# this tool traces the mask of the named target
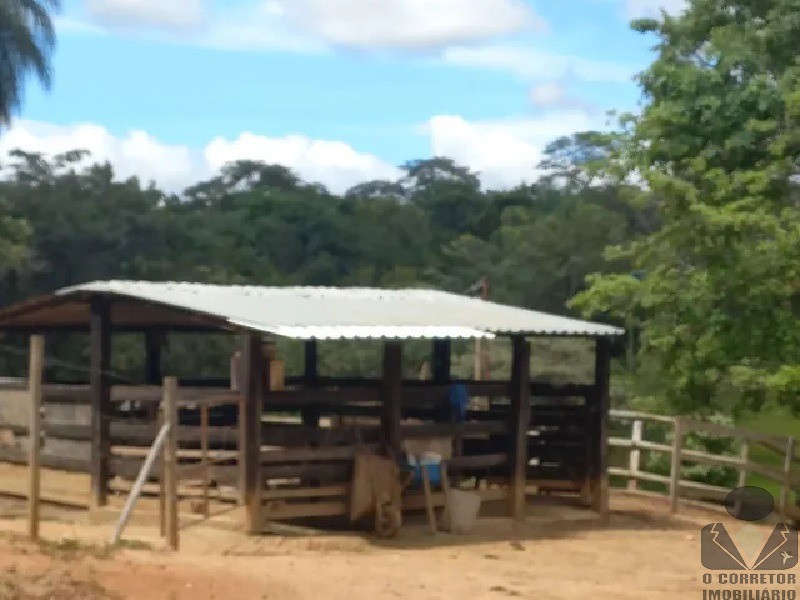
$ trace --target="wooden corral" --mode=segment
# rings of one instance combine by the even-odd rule
[[[508,501],[508,514],[523,519],[527,495],[544,491],[576,494],[606,518],[608,511],[606,444],[611,348],[609,337],[597,337],[594,383],[558,385],[530,379],[530,344],[525,335],[512,335],[512,368],[509,380],[454,381],[450,372],[450,340],[431,339],[431,379],[411,380],[402,378],[403,340],[384,341],[382,378],[325,377],[317,371],[318,341],[305,341],[305,368],[302,377],[275,377],[275,355],[259,333],[224,325],[205,315],[194,315],[124,298],[88,296],[62,303],[33,302],[0,312],[0,329],[45,333],[67,329],[88,331],[91,353],[88,386],[44,382],[41,466],[90,475],[89,508],[106,506],[110,491],[128,490],[159,430],[158,406],[162,399],[161,344],[170,331],[228,331],[241,337],[241,362],[231,370],[231,381],[178,382],[177,470],[184,494],[194,494],[207,504],[208,498],[245,504],[246,529],[258,534],[272,522],[314,517],[345,517],[348,513],[354,454],[365,447],[399,460],[410,446],[445,441],[447,470],[453,485],[473,487],[486,499]],[[28,460],[29,396],[26,387],[0,387],[0,460],[23,464]],[[116,331],[146,331],[146,386],[111,385],[111,337]],[[464,385],[470,397],[484,399],[480,406],[470,406],[463,420],[454,414],[449,399],[455,383]],[[425,507],[422,491],[412,486],[403,495],[403,510],[418,510]],[[162,461],[157,461],[144,492],[158,494],[164,479]],[[435,491],[433,502],[442,505],[443,494]]]

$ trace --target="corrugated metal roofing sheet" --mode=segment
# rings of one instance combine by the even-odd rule
[[[297,339],[430,338],[466,338],[491,337],[496,334],[528,334],[602,336],[621,335],[624,330],[614,327],[495,303],[441,291],[418,289],[391,290],[367,288],[223,286],[191,283],[128,281],[99,281],[58,290],[57,296],[91,293],[119,295],[220,318],[235,326]]]

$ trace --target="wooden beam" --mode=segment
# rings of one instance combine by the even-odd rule
[[[245,391],[243,404],[240,410],[240,430],[241,435],[240,458],[240,466],[242,470],[242,495],[246,511],[247,530],[251,533],[258,533],[262,529],[260,492],[263,485],[260,474],[261,417],[264,401],[264,389],[268,384],[268,365],[264,356],[260,336],[252,334],[246,336],[244,352]]]
[[[41,477],[40,468],[41,446],[41,428],[42,416],[41,412],[42,390],[42,376],[44,357],[44,340],[42,336],[32,336],[30,340],[30,358],[28,379],[29,383],[30,409],[29,460],[28,529],[29,537],[36,542],[39,537],[40,503],[40,487]]]
[[[95,508],[104,507],[107,503],[107,489],[109,469],[108,464],[110,449],[109,421],[111,409],[111,388],[109,375],[111,356],[111,338],[110,305],[107,299],[95,297],[90,304],[90,380],[92,443],[91,454],[91,492],[90,505]]]
[[[510,435],[511,487],[509,496],[510,504],[510,513],[516,519],[524,520],[526,510],[525,493],[527,474],[528,449],[527,444],[527,434],[530,426],[531,416],[530,356],[530,344],[523,336],[514,336],[512,340],[512,381],[511,388]]]
[[[56,323],[36,325],[0,325],[0,332],[11,334],[26,335],[60,333],[91,333],[91,320],[89,325],[83,324],[62,324]],[[222,323],[218,326],[198,324],[158,324],[159,331],[167,332],[195,334],[209,334],[230,332],[231,327]],[[142,324],[138,325],[128,324],[118,324],[111,327],[114,333],[142,333],[152,329],[153,324]]]
[[[600,514],[601,520],[604,524],[608,524],[610,518],[609,503],[609,482],[607,452],[608,424],[610,405],[610,379],[611,345],[609,338],[598,338],[596,342],[595,361],[595,378],[596,426],[595,438],[597,442],[595,448],[597,454],[596,461],[596,480],[593,507]]]
[[[318,345],[316,340],[309,340],[304,343],[304,375],[305,385],[311,387],[316,387],[316,383],[318,375]],[[320,412],[317,408],[309,407],[303,409],[301,414],[304,425],[312,427],[319,427]]]
[[[438,339],[433,341],[432,372],[432,377],[434,382],[442,384],[446,384],[450,382],[451,378],[451,339]]]
[[[382,408],[381,423],[383,437],[389,456],[399,460],[401,452],[401,408],[403,391],[402,368],[402,342],[388,341],[384,343],[383,366]]]
[[[152,331],[147,331],[145,334],[145,383],[152,385],[160,385],[162,378],[162,355],[163,337],[160,332]]]
[[[163,421],[168,427],[163,459],[165,484],[164,486],[166,511],[166,532],[168,545],[172,551],[178,550],[179,543],[178,488],[179,479],[178,464],[178,418],[177,401],[178,389],[177,380],[173,377],[167,377],[164,381],[163,395],[164,399],[162,406],[164,413]]]

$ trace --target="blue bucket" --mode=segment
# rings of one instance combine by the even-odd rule
[[[422,465],[426,466],[429,480],[433,486],[441,483],[441,460],[422,459],[420,463],[412,467],[412,478],[414,482],[422,484]]]

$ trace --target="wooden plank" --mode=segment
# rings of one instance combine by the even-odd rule
[[[531,420],[530,345],[524,337],[515,335],[512,339],[512,358],[511,409],[508,414],[510,419],[509,426],[510,436],[509,459],[511,474],[510,485],[511,489],[509,510],[514,519],[524,520],[526,513],[525,487],[526,483],[528,455],[528,432]]]
[[[136,447],[148,447],[159,431],[155,423],[132,423],[119,420],[115,420],[110,422],[111,440],[112,446]],[[48,423],[46,413],[42,428],[45,438],[83,442],[91,442],[91,426]],[[237,432],[235,427],[223,426],[210,426],[208,430],[209,442],[210,446],[235,448],[236,444]],[[201,437],[201,428],[197,426],[183,425],[180,431],[180,445],[200,449]],[[12,432],[16,436],[28,436],[29,427],[17,425],[0,425],[0,429]]]
[[[274,424],[265,423],[261,426],[262,438],[265,443],[276,446],[288,447],[297,446],[306,447],[311,445],[326,446],[342,444],[354,444],[358,442],[369,443],[377,443],[380,439],[380,430],[378,426],[354,426],[327,428],[313,428],[300,425]]]
[[[625,420],[635,420],[652,421],[668,423],[673,423],[675,419],[673,416],[659,415],[634,411],[614,409],[610,409],[609,414],[612,419]]]
[[[165,423],[168,427],[167,440],[165,445],[164,462],[166,505],[166,530],[168,547],[174,551],[178,550],[179,545],[178,498],[177,494],[178,484],[177,452],[178,446],[178,423],[177,400],[178,395],[177,380],[173,377],[167,377],[164,381],[164,395],[163,406]]]
[[[740,468],[749,464],[738,457],[721,455],[714,455],[698,451],[682,449],[681,456],[683,461],[705,464],[709,465],[736,468]]]
[[[644,481],[648,481],[670,485],[670,477],[659,475],[645,471],[641,471],[634,473],[628,469],[616,467],[608,467],[609,475],[627,478],[635,478]]]
[[[91,387],[87,385],[43,384],[43,403],[47,404],[51,403],[70,404],[91,404]]]
[[[315,388],[289,389],[274,391],[271,395],[269,404],[265,407],[268,412],[279,411],[292,411],[307,408],[337,408],[345,403],[372,403],[377,406],[381,399],[380,390],[356,387],[347,388]]]
[[[41,474],[40,470],[41,442],[41,427],[42,415],[41,411],[42,391],[42,374],[44,358],[44,338],[40,335],[35,335],[30,338],[30,356],[28,381],[29,391],[30,427],[28,470],[29,474],[28,507],[28,533],[31,540],[38,540],[39,536]]]
[[[681,460],[683,451],[684,419],[679,417],[674,421],[674,435],[672,455],[671,460],[670,483],[670,512],[674,514],[678,512],[678,503],[680,492],[679,486],[681,479]]]
[[[300,479],[302,481],[313,479],[325,480],[331,483],[349,481],[352,474],[353,462],[346,462],[301,464],[264,465],[261,469],[262,480]]]
[[[541,489],[576,492],[580,491],[583,482],[568,480],[546,479],[528,479],[527,484],[527,489],[529,493],[534,493]]]
[[[269,464],[307,461],[311,462],[316,461],[352,460],[355,455],[356,450],[356,446],[344,446],[340,447],[314,448],[300,448],[262,451],[261,456],[261,464]],[[377,445],[370,445],[368,449],[377,450]]]
[[[323,497],[348,496],[350,494],[351,486],[348,482],[347,484],[340,484],[315,487],[287,488],[265,489],[262,495],[262,500],[287,499]]]
[[[87,460],[77,459],[72,457],[43,454],[40,457],[40,466],[46,468],[74,473],[83,473],[87,474],[90,472],[91,462]],[[27,465],[29,460],[28,452],[20,448],[4,447],[0,447],[0,462],[5,462],[18,465]]]
[[[760,441],[771,442],[775,444],[785,445],[788,436],[776,436],[757,433],[746,429],[690,419],[684,419],[684,429],[688,431],[700,431],[717,435],[721,437],[727,437],[745,439],[752,441]]]
[[[111,389],[109,376],[111,353],[110,303],[104,298],[94,298],[90,304],[90,367],[91,413],[91,504],[95,509],[107,505],[107,485],[109,477],[108,461],[110,446],[110,432],[109,427],[111,407]]]
[[[381,427],[388,456],[398,460],[401,453],[401,406],[403,394],[402,367],[402,342],[388,341],[384,343],[383,358],[383,383],[381,393],[382,399]]]
[[[462,456],[454,457],[445,461],[450,469],[487,468],[492,467],[509,465],[509,453],[494,453],[493,454]]]
[[[617,447],[621,448],[672,453],[672,446],[643,440],[636,441],[624,438],[608,438],[608,445],[611,447]]]
[[[268,517],[269,521],[274,521],[286,519],[333,516],[342,516],[348,514],[349,506],[346,501],[333,501],[291,504],[275,501],[271,501],[264,506],[264,512]],[[266,528],[268,522],[265,520],[261,525]]]
[[[457,433],[463,437],[483,437],[491,435],[509,434],[509,423],[505,421],[482,421],[480,422],[466,422],[453,424],[443,423],[405,424],[401,425],[401,434],[403,439],[412,439],[453,436]]]

